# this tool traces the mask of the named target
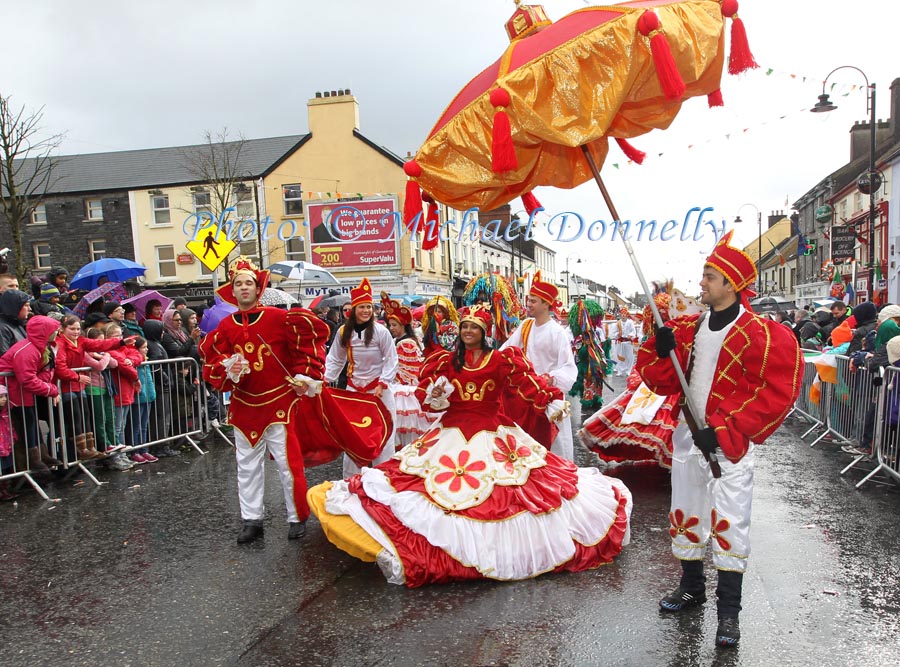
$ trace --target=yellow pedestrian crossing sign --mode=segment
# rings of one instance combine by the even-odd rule
[[[214,271],[237,246],[236,242],[229,239],[224,231],[221,231],[216,223],[212,222],[196,231],[194,239],[186,243],[186,248],[206,266],[210,271]]]

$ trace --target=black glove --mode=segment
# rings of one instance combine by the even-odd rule
[[[718,447],[718,443],[714,429],[710,427],[707,427],[700,430],[695,434],[693,436],[694,444],[707,456],[714,453]]]
[[[673,329],[669,327],[664,326],[657,329],[655,337],[655,345],[657,354],[660,359],[668,357],[670,352],[676,348],[676,342]]]
[[[880,375],[876,375],[872,377],[872,386],[875,387],[881,387],[883,384],[883,379]]]

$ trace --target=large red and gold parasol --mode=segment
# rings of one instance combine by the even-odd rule
[[[500,58],[467,84],[447,108],[412,161],[403,167],[409,177],[403,215],[410,226],[422,212],[421,188],[427,196],[457,209],[494,209],[521,195],[528,210],[537,205],[530,192],[539,185],[572,188],[594,178],[615,221],[621,219],[599,173],[612,137],[628,155],[639,162],[644,157],[625,140],[670,125],[685,99],[706,94],[710,106],[721,105],[720,81],[725,61],[724,40],[725,18],[732,18],[729,72],[735,74],[755,66],[742,22],[737,18],[738,0],[644,0],[578,10],[551,24],[541,6],[518,5],[506,28],[512,42]],[[664,326],[629,240],[621,237],[659,325]],[[693,431],[703,426],[703,406],[682,406]],[[687,382],[674,351],[669,353],[685,394],[690,402]],[[720,473],[714,453],[706,456],[716,478]]]
[[[583,152],[586,147],[597,165],[602,165],[607,153],[609,138],[626,139],[669,126],[688,97],[708,95],[712,104],[721,104],[719,85],[725,60],[724,29],[726,16],[736,19],[737,0],[643,0],[578,10],[551,24],[540,6],[519,6],[506,27],[512,41],[501,57],[468,83],[451,102],[406,170],[429,196],[452,207],[493,209],[542,185],[573,189],[593,176]],[[731,71],[755,65],[746,47],[742,23],[734,20]]]

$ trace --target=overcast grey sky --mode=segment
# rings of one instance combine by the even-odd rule
[[[318,90],[350,88],[359,101],[362,133],[401,155],[416,149],[459,88],[502,53],[507,41],[502,25],[515,8],[512,0],[413,1],[153,0],[126,3],[119,0],[0,0],[0,22],[4,27],[7,57],[0,61],[0,93],[34,107],[44,105],[47,132],[66,132],[65,153],[93,152],[185,144],[199,142],[203,131],[228,127],[250,138],[307,132],[306,102]],[[614,146],[603,171],[623,218],[681,220],[691,207],[713,207],[713,218],[731,223],[743,202],[751,202],[766,214],[791,202],[848,159],[850,124],[867,117],[864,91],[849,92],[849,86],[863,84],[862,76],[846,69],[831,80],[848,87],[837,112],[815,115],[800,111],[813,105],[825,74],[841,64],[857,65],[878,85],[878,117],[887,117],[891,82],[900,72],[891,49],[895,21],[884,20],[889,3],[879,0],[796,2],[781,0],[741,0],[741,12],[760,71],[723,80],[724,109],[708,110],[704,99],[689,101],[671,128],[632,140],[651,156],[643,166],[629,166]],[[687,291],[695,291],[703,257],[711,246],[709,239],[696,243],[637,243],[635,247],[651,278],[670,276]],[[602,241],[590,244],[551,243],[559,253],[558,265],[581,258],[583,273],[632,293],[638,285],[620,246]],[[537,195],[549,212],[576,211],[589,220],[608,216],[594,185],[588,184],[571,191],[539,189]],[[581,0],[547,0],[543,4],[553,20],[588,4]],[[756,237],[756,224],[744,224],[735,233],[741,245]],[[742,219],[755,221],[754,209],[741,209]]]

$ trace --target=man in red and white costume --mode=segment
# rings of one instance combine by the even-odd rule
[[[306,498],[304,458],[312,465],[328,462],[346,450],[365,465],[382,449],[391,430],[391,420],[378,401],[345,396],[346,392],[323,387],[325,348],[330,333],[328,326],[309,309],[284,310],[257,305],[268,281],[268,271],[259,271],[242,256],[233,264],[229,283],[218,290],[219,296],[240,309],[225,319],[201,343],[204,379],[218,390],[231,392],[229,423],[234,426],[238,477],[238,491],[243,524],[238,543],[252,542],[263,534],[264,461],[270,453],[279,470],[287,509],[288,539],[302,538],[310,511]],[[301,451],[300,437],[308,451]]]
[[[568,394],[578,376],[578,371],[567,330],[551,318],[551,311],[559,307],[557,286],[542,280],[541,272],[537,270],[526,303],[528,316],[500,348],[519,347],[538,373],[551,385],[560,389],[564,396]],[[558,432],[550,440],[549,447],[541,433],[533,432],[532,420],[516,414],[509,416],[522,421],[522,427],[558,456],[574,461],[574,452],[571,424],[568,418],[558,421]]]
[[[682,575],[679,587],[659,602],[662,611],[678,612],[706,601],[703,565],[707,545],[712,539],[713,561],[718,571],[717,606],[719,622],[715,643],[723,648],[737,645],[740,635],[738,617],[741,607],[742,579],[750,552],[750,527],[755,443],[762,443],[783,421],[799,393],[802,363],[797,341],[789,329],[755,315],[749,307],[750,286],[758,276],[752,258],[730,245],[731,231],[722,238],[707,259],[700,284],[702,302],[710,307],[708,314],[680,317],[671,321],[643,344],[638,353],[637,369],[650,390],[662,396],[682,393],[669,353],[674,350],[689,379],[689,405],[704,412],[696,418],[707,425],[692,436],[683,416],[673,436],[672,496],[670,518],[673,555],[682,561]],[[721,464],[721,478],[713,477],[714,457]]]
[[[231,392],[229,422],[234,428],[238,478],[238,491],[243,524],[237,543],[249,542],[263,535],[264,464],[267,452],[274,459],[282,481],[289,525],[288,539],[297,539],[305,533],[305,522],[310,512],[306,499],[306,485],[302,455],[296,435],[288,426],[294,413],[294,404],[311,389],[320,388],[328,327],[310,311],[299,310],[287,312],[279,309],[259,306],[258,301],[268,282],[268,271],[260,271],[242,256],[233,264],[229,283],[217,290],[222,299],[237,306],[239,310],[223,320],[201,343],[204,361],[203,378],[218,390]],[[285,371],[276,359],[280,360],[297,382],[290,382]]]

